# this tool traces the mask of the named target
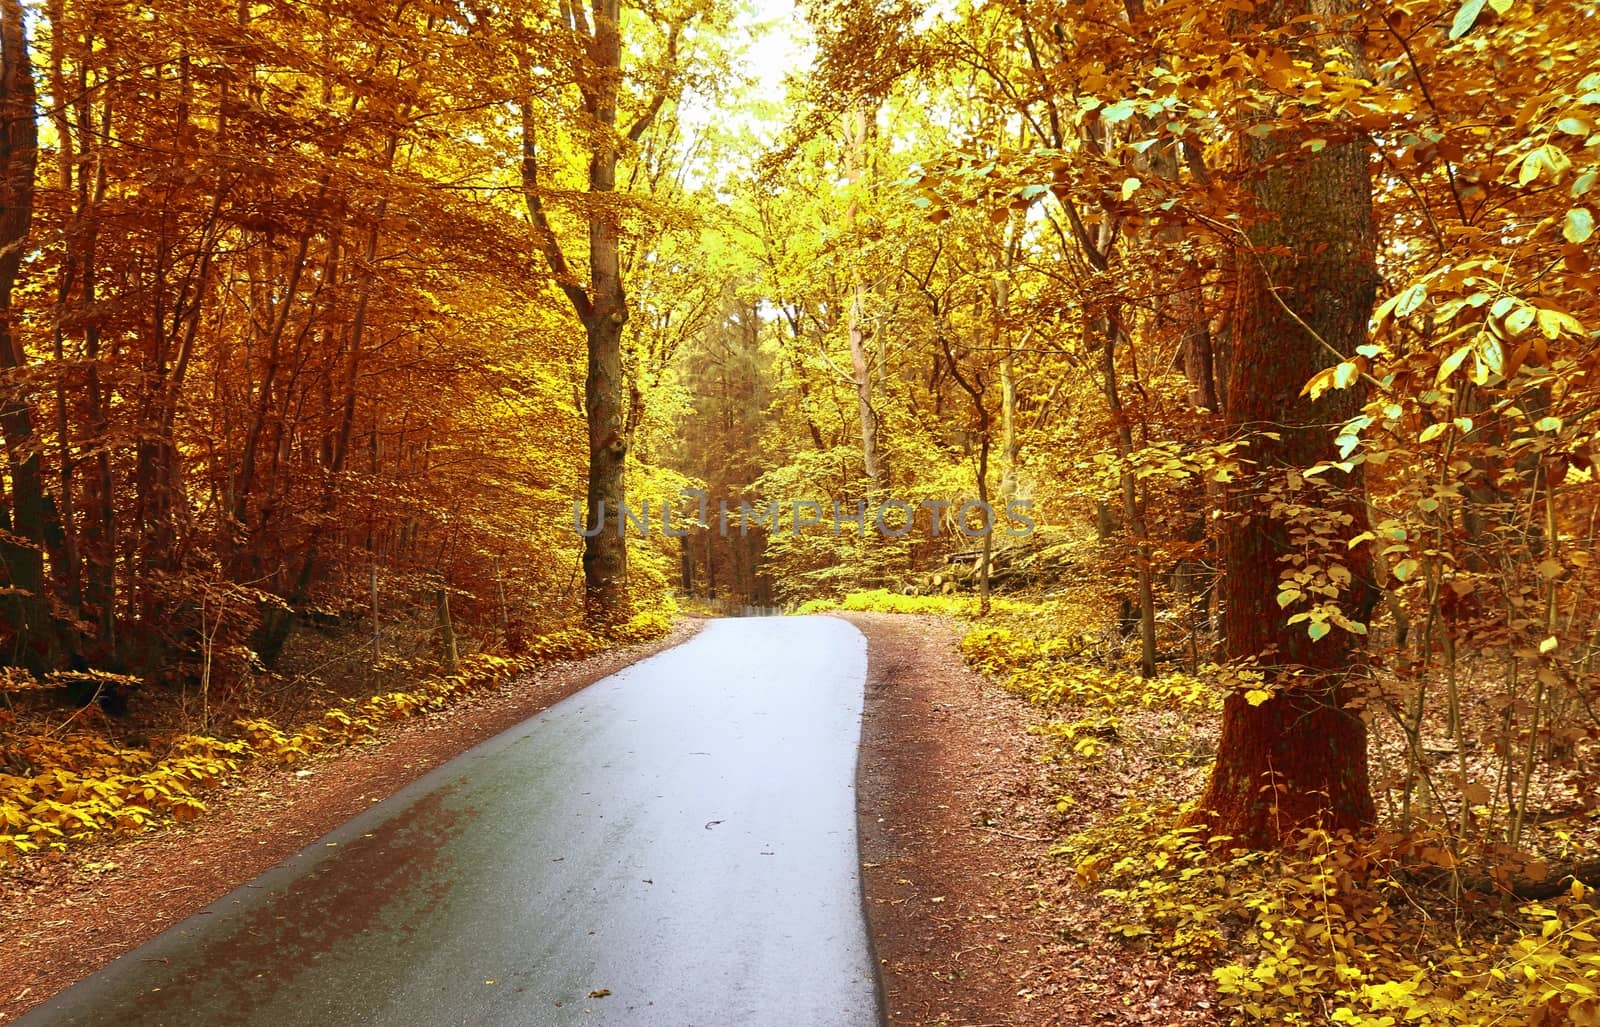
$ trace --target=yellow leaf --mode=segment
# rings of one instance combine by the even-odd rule
[[[1332,386],[1335,372],[1331,367],[1320,371],[1310,379],[1301,391],[1301,395],[1309,395],[1311,399],[1316,400]]]
[[[1583,324],[1570,314],[1549,308],[1541,308],[1536,312],[1540,329],[1547,339],[1555,340],[1565,331],[1571,334],[1580,336],[1584,334]]]
[[[1261,705],[1272,698],[1273,693],[1269,691],[1260,689],[1252,689],[1245,692],[1245,698],[1248,704],[1254,707]]]

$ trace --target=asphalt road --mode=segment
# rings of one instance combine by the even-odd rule
[[[873,1027],[881,1022],[875,972],[861,907],[853,789],[866,665],[865,641],[851,625],[830,617],[713,620],[691,641],[612,676],[444,765],[287,861],[21,1018],[20,1025],[427,1025],[624,1025],[632,1027]]]

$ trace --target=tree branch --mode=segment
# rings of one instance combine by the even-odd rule
[[[669,23],[667,39],[667,51],[665,59],[662,80],[646,109],[626,132],[630,142],[637,143],[653,122],[664,104],[675,70],[679,34],[681,26],[679,21]]]
[[[523,149],[521,174],[524,199],[537,241],[554,276],[558,285],[568,298],[579,317],[586,325],[593,315],[593,302],[583,287],[579,285],[552,229],[539,192],[538,183],[538,171],[532,111],[532,94],[524,97],[520,105]]]

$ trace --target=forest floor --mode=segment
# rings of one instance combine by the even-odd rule
[[[149,833],[68,850],[57,858],[28,860],[0,875],[0,1023],[8,1021],[244,883],[440,764],[622,668],[689,639],[704,621],[684,618],[661,640],[610,650],[583,660],[543,666],[504,687],[442,711],[389,724],[371,741],[322,755],[294,768],[251,764],[245,772],[203,795],[210,812],[187,824],[170,824]]]
[[[1209,975],[1178,972],[1168,959],[1114,942],[1102,923],[1114,913],[1103,898],[1076,885],[1073,865],[1048,854],[1056,835],[1054,801],[1063,789],[1062,774],[1095,774],[1095,764],[1069,765],[1049,761],[1045,742],[1028,729],[1044,718],[1040,711],[967,666],[957,650],[959,631],[944,618],[853,612],[847,616],[869,639],[869,674],[859,773],[859,823],[867,910],[881,968],[889,1024],[925,1027],[1062,1027],[1098,1024],[1203,1024],[1220,1022]],[[1082,792],[1094,784],[1079,781],[1069,790]]]

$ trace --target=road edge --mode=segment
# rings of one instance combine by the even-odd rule
[[[609,676],[692,639],[704,625],[704,619],[684,617],[660,640],[613,649],[583,660],[541,667],[490,693],[434,714],[396,723],[375,741],[320,755],[299,768],[252,766],[237,778],[204,795],[210,811],[192,823],[168,825],[146,834],[73,850],[58,861],[31,866],[26,875],[0,881],[0,933],[9,943],[0,947],[0,980],[8,985],[0,998],[0,1025],[9,1022],[286,859],[366,809],[483,742]]]

